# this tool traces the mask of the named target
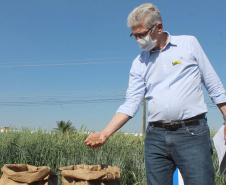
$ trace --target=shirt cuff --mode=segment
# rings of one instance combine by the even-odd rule
[[[212,102],[215,104],[217,104],[226,103],[226,92],[222,94],[221,94],[218,96],[211,97]]]
[[[121,105],[116,112],[117,113],[122,113],[127,115],[131,117],[134,117],[135,113],[136,115],[136,110],[134,113],[134,110],[133,112],[131,108],[123,105]]]

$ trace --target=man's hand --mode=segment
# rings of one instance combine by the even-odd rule
[[[121,113],[116,113],[115,115],[104,130],[103,131],[99,133],[95,133],[90,135],[86,138],[85,143],[88,147],[93,148],[97,148],[103,146],[107,140],[110,136],[124,125],[131,117],[125,114]]]
[[[95,133],[91,134],[86,138],[85,143],[88,147],[93,148],[98,148],[104,145],[108,138],[109,137],[105,134],[101,132],[99,133]]]
[[[219,108],[223,115],[223,116],[226,115],[226,101],[225,103],[217,104],[218,108]],[[226,140],[226,121],[224,118],[225,123],[224,130],[224,140]]]

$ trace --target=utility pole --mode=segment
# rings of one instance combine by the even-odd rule
[[[146,100],[144,96],[143,99],[143,125],[142,134],[145,134],[146,130]]]

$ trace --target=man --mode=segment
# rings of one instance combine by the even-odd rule
[[[163,32],[162,18],[157,8],[149,2],[136,8],[128,16],[128,25],[132,31],[131,37],[135,38],[143,51],[134,61],[130,73],[129,86],[127,91],[126,100],[124,104],[120,106],[115,115],[107,126],[102,132],[92,134],[87,138],[85,142],[87,146],[94,148],[102,146],[112,134],[120,128],[130,119],[135,115],[144,95],[148,102],[148,120],[149,124],[147,128],[145,142],[145,158],[147,185],[173,185],[173,172],[178,167],[182,175],[185,184],[190,185],[210,185],[214,184],[214,171],[212,159],[212,147],[210,137],[209,129],[205,115],[207,112],[207,107],[204,101],[204,96],[201,87],[201,81],[207,90],[212,100],[219,108],[226,119],[226,93],[220,80],[211,65],[209,61],[195,37],[191,36],[172,36],[167,32]],[[91,137],[101,138],[103,142],[91,143],[87,140]]]

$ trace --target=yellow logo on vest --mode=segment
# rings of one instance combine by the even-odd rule
[[[181,64],[183,62],[179,61],[176,61],[172,62],[173,66],[178,65],[176,64]]]

